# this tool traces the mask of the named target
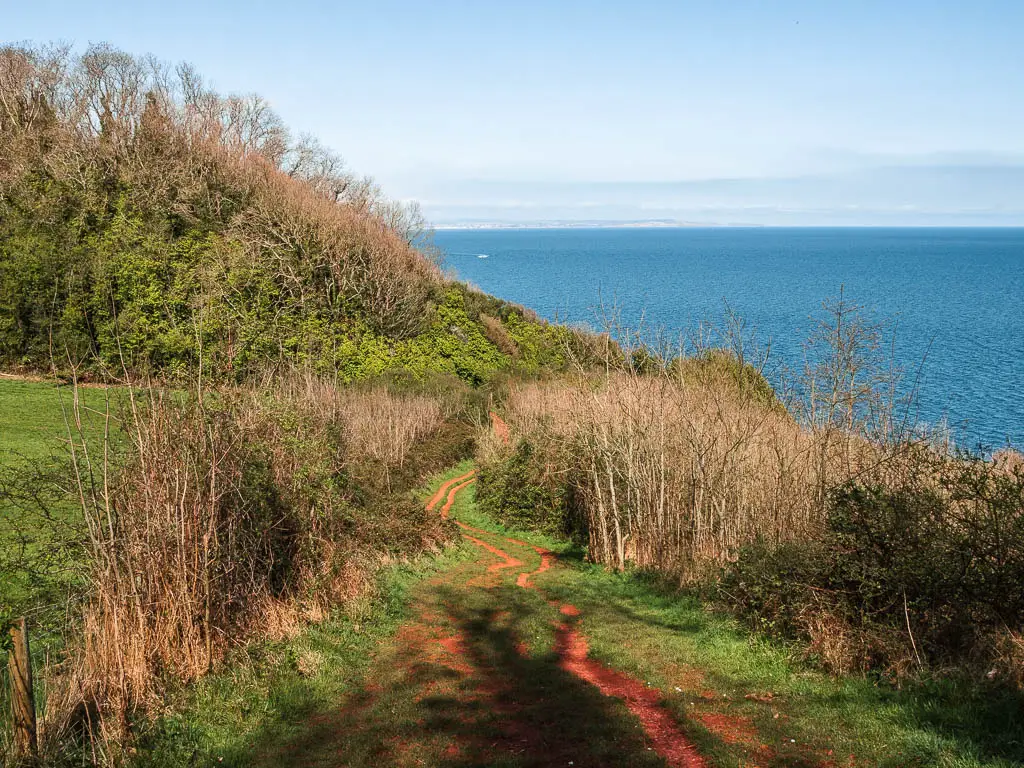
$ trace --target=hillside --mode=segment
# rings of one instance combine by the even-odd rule
[[[77,56],[63,47],[0,48],[0,366],[28,370],[82,368],[94,374],[186,376],[201,368],[213,379],[241,381],[298,365],[350,381],[401,368],[420,376],[430,372],[452,374],[477,385],[499,369],[554,363],[575,334],[531,320],[526,312],[471,291],[444,276],[417,207],[389,201],[371,181],[348,172],[339,157],[308,136],[293,137],[262,97],[216,94],[188,65],[173,66],[98,45]]]

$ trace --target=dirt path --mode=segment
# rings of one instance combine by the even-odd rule
[[[540,768],[598,766],[613,768],[699,768],[715,765],[773,768],[838,768],[839,763],[794,749],[776,735],[760,734],[745,713],[746,697],[740,694],[737,708],[724,693],[706,690],[702,672],[686,667],[679,656],[662,658],[660,689],[591,657],[582,610],[552,594],[570,595],[602,622],[591,627],[593,643],[606,653],[608,621],[621,628],[621,647],[633,653],[644,653],[634,641],[674,626],[652,623],[626,604],[605,609],[600,592],[589,593],[577,570],[563,567],[554,551],[483,528],[465,498],[477,479],[472,470],[446,481],[430,496],[426,509],[456,524],[477,555],[451,553],[434,575],[413,581],[401,600],[410,612],[396,633],[378,645],[356,692],[346,691],[340,707],[336,701],[317,702],[292,734],[261,753],[262,765],[382,768],[401,766]]]
[[[706,764],[695,747],[681,731],[673,716],[661,706],[661,694],[639,681],[589,658],[587,640],[575,625],[580,616],[580,611],[570,604],[553,603],[562,619],[556,624],[556,648],[561,668],[595,687],[603,694],[621,699],[639,721],[654,751],[672,768],[703,768]],[[502,561],[488,567],[491,572],[524,564],[505,551],[471,535],[467,531],[486,535],[490,532],[457,521],[465,538]],[[518,574],[516,586],[527,589],[538,589],[531,582],[532,578],[550,569],[554,563],[553,554],[544,548],[506,537],[498,537],[509,545],[530,548],[541,557],[537,569]],[[441,517],[447,518],[458,492],[474,482],[472,472],[444,483],[428,504],[426,509],[433,510],[448,489],[447,501],[441,510]]]

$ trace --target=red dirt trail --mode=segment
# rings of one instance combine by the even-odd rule
[[[447,519],[451,508],[458,492],[464,488],[476,482],[476,479],[470,479],[452,488],[449,493],[446,501],[444,505],[441,509],[441,515],[442,519]]]
[[[624,674],[588,657],[589,648],[585,636],[574,627],[581,611],[569,604],[560,604],[559,613],[566,618],[557,625],[556,649],[559,655],[561,668],[592,685],[605,695],[620,698],[640,722],[653,749],[673,768],[704,768],[707,764],[687,737],[682,733],[676,720],[662,705],[661,693]],[[506,552],[473,536],[467,532],[496,536],[496,534],[458,522],[466,539],[502,560],[489,567],[489,572],[519,566],[523,563]],[[447,518],[457,493],[475,481],[472,472],[444,483],[427,504],[427,510],[433,510],[447,492],[447,499],[440,516]],[[554,555],[549,550],[514,539],[501,537],[510,544],[531,548],[541,556],[541,563],[536,570],[519,574],[516,582],[519,587],[537,589],[530,581],[532,577],[550,569],[554,563]],[[491,417],[496,434],[507,442],[509,429],[493,411]]]
[[[678,724],[673,717],[661,704],[661,693],[624,674],[588,657],[589,648],[586,639],[567,621],[559,625],[556,648],[559,654],[561,667],[598,688],[604,695],[621,698],[633,714],[637,717],[650,740],[653,748],[671,766],[679,766],[685,768],[703,768],[706,764],[696,749],[680,731]],[[569,608],[578,613],[574,606],[563,606],[563,613],[567,613],[564,608]]]
[[[490,572],[522,565],[523,563],[502,550],[495,547],[481,540],[463,533],[465,538],[478,546],[495,555],[502,559],[504,562],[492,564],[488,569]]]
[[[538,546],[531,547],[541,556],[541,562],[539,567],[534,571],[527,573],[521,573],[517,579],[517,586],[536,589],[530,582],[533,577],[548,570],[552,567],[554,559],[553,555],[550,551]]]
[[[471,471],[459,477],[450,480],[443,483],[431,499],[427,502],[426,507],[427,511],[432,511],[436,506],[445,496],[451,486],[475,476],[475,469]]]

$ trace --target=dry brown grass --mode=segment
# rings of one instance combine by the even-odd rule
[[[84,714],[98,749],[113,755],[126,734],[132,710],[158,705],[168,679],[192,681],[216,666],[230,648],[257,637],[284,637],[311,621],[322,620],[333,607],[360,600],[372,586],[374,573],[389,556],[380,542],[366,536],[380,535],[382,520],[351,528],[348,496],[336,479],[362,461],[393,469],[403,464],[411,446],[441,426],[446,407],[428,396],[391,394],[382,389],[342,390],[311,376],[296,376],[276,384],[271,392],[243,390],[206,392],[200,398],[151,390],[119,416],[131,443],[122,460],[114,461],[109,438],[99,456],[78,436],[72,440],[78,472],[77,487],[88,530],[91,582],[71,658],[51,687],[54,692],[47,708],[51,731],[61,731],[77,712]],[[432,547],[434,532],[422,530],[418,546],[405,533],[407,546]],[[112,436],[117,414],[106,414]],[[72,411],[72,432],[81,413]]]
[[[308,374],[296,374],[277,380],[274,390],[274,400],[291,404],[310,415],[319,423],[341,425],[346,455],[353,461],[368,460],[379,462],[382,467],[403,467],[412,444],[439,427],[444,418],[452,415],[453,403],[437,398],[419,394],[397,395],[381,385],[365,388],[340,388],[328,380]]]
[[[519,358],[519,350],[518,346],[508,333],[501,321],[486,314],[481,314],[479,319],[483,326],[486,337],[503,353],[514,359]]]
[[[727,559],[741,546],[759,538],[774,543],[815,535],[823,524],[824,490],[841,476],[882,470],[878,450],[866,441],[803,429],[783,408],[746,395],[734,384],[696,379],[678,370],[655,377],[616,372],[600,378],[568,379],[513,385],[503,412],[517,438],[528,438],[538,447],[545,463],[575,488],[574,500],[586,520],[591,557],[619,568],[631,563],[691,579]],[[481,458],[485,463],[499,459],[509,451],[490,436],[480,436]]]

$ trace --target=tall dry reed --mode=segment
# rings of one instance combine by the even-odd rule
[[[105,435],[99,447],[81,433],[82,407],[77,401],[69,411],[76,488],[87,531],[89,579],[78,643],[72,642],[72,658],[55,690],[51,723],[68,723],[73,709],[83,713],[97,749],[113,754],[127,732],[133,711],[157,705],[168,679],[191,681],[213,668],[229,649],[256,637],[277,634],[360,594],[369,585],[373,570],[391,555],[364,532],[379,536],[388,521],[362,523],[343,477],[357,463],[373,462],[387,469],[401,466],[413,445],[441,426],[445,408],[426,396],[389,394],[385,389],[343,390],[324,380],[295,376],[264,390],[220,390],[189,394],[130,390],[123,409],[107,408]],[[403,521],[403,547],[432,546],[436,531],[419,530],[413,543]]]
[[[754,396],[725,379],[709,383],[684,366],[655,375],[617,371],[598,379],[589,377],[513,385],[503,411],[516,437],[531,441],[548,475],[557,475],[572,488],[575,510],[585,521],[591,558],[623,569],[629,563],[690,579],[731,557],[739,547],[758,539],[773,544],[815,535],[823,527],[826,489],[842,478],[892,471],[891,456],[866,439],[854,436],[837,439],[832,430],[806,428],[779,404]],[[480,441],[483,462],[499,460],[511,450],[486,437]]]

